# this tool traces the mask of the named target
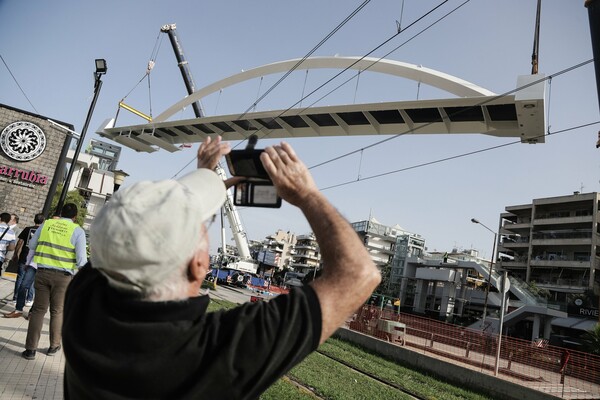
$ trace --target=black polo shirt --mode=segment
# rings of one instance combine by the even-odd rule
[[[281,295],[268,302],[247,303],[229,311],[206,313],[209,300],[208,296],[195,297],[184,301],[150,302],[133,299],[110,287],[105,278],[88,264],[77,273],[69,286],[65,300],[63,331],[63,343],[66,360],[64,398],[81,399],[254,399],[307,355],[318,347],[321,331],[321,309],[316,294],[310,285],[294,290],[288,295]]]

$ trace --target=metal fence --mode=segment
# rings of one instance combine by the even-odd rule
[[[401,345],[410,347],[417,351],[467,367],[486,374],[495,375],[497,361],[498,377],[537,390],[565,399],[600,399],[600,357],[586,353],[548,345],[546,339],[532,342],[506,336],[502,337],[500,353],[498,353],[498,335],[488,333],[405,313],[396,314],[393,310],[364,305],[347,324],[350,329]],[[397,330],[390,333],[390,326]]]

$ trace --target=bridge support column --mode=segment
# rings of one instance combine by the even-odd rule
[[[453,313],[455,304],[456,288],[456,284],[453,282],[444,282],[442,292],[440,312],[440,317],[444,317],[447,321],[451,318]]]
[[[552,318],[547,316],[544,321],[544,329],[543,338],[546,339],[550,339],[551,332],[551,328]]]
[[[536,314],[533,317],[533,324],[532,335],[531,340],[533,341],[539,337],[540,329],[541,318],[540,315]]]
[[[424,313],[425,311],[426,302],[429,283],[430,282],[422,279],[417,280],[415,293],[414,306],[414,311],[418,313]]]

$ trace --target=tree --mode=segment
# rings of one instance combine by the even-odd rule
[[[585,341],[585,347],[588,352],[596,355],[600,355],[600,323],[595,325],[595,327],[591,330],[582,335],[582,337]]]
[[[551,295],[550,291],[547,289],[538,287],[536,281],[531,281],[529,284],[529,288],[530,292],[537,296],[546,299],[550,299]]]
[[[84,222],[87,214],[86,201],[84,197],[76,189],[68,192],[65,199],[65,203],[73,203],[77,206],[79,210],[78,215],[76,219],[76,223],[82,227]],[[55,215],[56,209],[62,190],[63,184],[58,184],[56,191],[52,200],[50,210],[50,214],[45,217],[49,218]]]
[[[384,265],[380,267],[381,278],[381,282],[377,288],[375,289],[375,293],[386,295],[393,295],[393,293],[390,293],[391,273],[391,262],[389,262]]]

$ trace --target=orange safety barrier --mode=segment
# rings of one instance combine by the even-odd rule
[[[348,325],[350,329],[397,344],[402,344],[413,349],[487,374],[494,375],[499,335],[471,329],[415,315],[400,313],[374,306],[364,305],[356,313]],[[600,357],[587,353],[548,345],[548,340],[529,341],[510,337],[503,335],[498,363],[498,377],[521,385],[566,399],[581,399],[600,398]],[[381,330],[380,320],[395,321],[405,325],[402,343],[389,339],[390,335]]]

